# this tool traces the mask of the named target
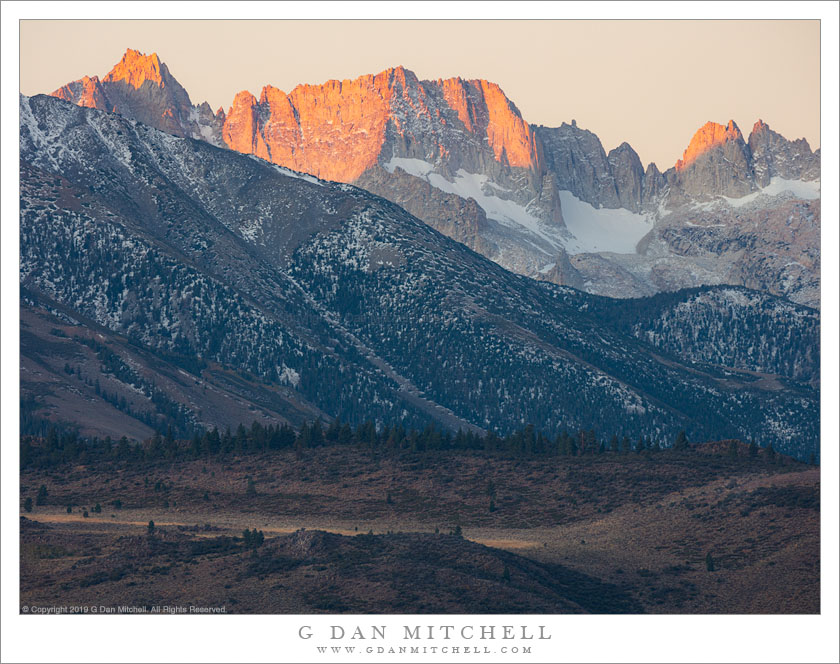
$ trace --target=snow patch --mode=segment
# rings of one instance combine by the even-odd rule
[[[566,243],[566,249],[569,254],[607,252],[623,254],[635,254],[638,242],[654,227],[654,219],[648,216],[635,213],[623,208],[614,209],[604,208],[597,209],[574,196],[571,192],[561,190],[559,194],[563,218],[568,229],[574,237]]]
[[[320,180],[312,175],[296,172],[284,167],[272,163],[253,155],[248,154],[247,157],[259,162],[270,166],[279,173],[285,176],[306,181],[319,186],[324,186]]]
[[[392,157],[390,161],[383,165],[384,169],[392,174],[398,166],[407,173],[411,175],[425,179],[427,175],[433,171],[434,166],[420,159],[408,158]]]
[[[720,197],[731,207],[741,207],[756,200],[759,196],[777,196],[788,192],[797,198],[807,200],[819,199],[821,195],[821,183],[820,179],[812,181],[790,180],[779,177],[773,177],[768,185],[760,190],[739,198]]]

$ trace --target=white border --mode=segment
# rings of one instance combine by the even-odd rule
[[[147,2],[105,3],[91,2],[3,2],[2,7],[2,237],[2,328],[2,598],[2,661],[142,662],[147,661],[495,661],[756,662],[838,662],[838,390],[838,218],[838,79],[838,5],[833,2],[607,2],[597,3],[489,2],[377,3]],[[18,447],[18,246],[17,242],[18,196],[18,20],[22,18],[199,18],[479,18],[744,19],[821,19],[822,77],[822,257],[822,439],[823,611],[821,616],[632,616],[628,617],[524,616],[357,617],[237,616],[193,618],[25,618],[18,614]],[[344,659],[315,655],[311,646],[295,637],[300,625],[387,625],[396,627],[406,624],[519,624],[550,625],[551,646],[536,645],[532,656],[502,656],[390,657],[368,658],[357,654]]]

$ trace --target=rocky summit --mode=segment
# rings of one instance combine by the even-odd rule
[[[784,252],[789,261],[770,259],[761,248],[774,243],[772,229],[756,226],[757,217],[772,215],[789,200],[813,201],[819,198],[820,158],[803,138],[790,142],[759,119],[747,141],[733,120],[724,125],[710,121],[698,130],[675,165],[663,172],[654,164],[644,165],[628,142],[606,152],[597,135],[570,122],[557,127],[531,126],[497,84],[481,79],[422,80],[402,66],[348,80],[296,86],[289,94],[267,84],[257,96],[246,90],[237,94],[227,112],[213,113],[206,103],[195,106],[155,53],[149,56],[130,50],[105,78],[85,77],[56,90],[53,95],[82,106],[119,113],[174,135],[199,139],[328,180],[356,184],[401,205],[429,225],[514,272],[617,297],[631,297],[688,286],[770,284],[770,292],[818,308],[819,269],[807,256],[820,250],[812,243]],[[698,208],[707,216],[713,206],[713,219],[739,218],[737,224],[703,223],[710,240],[699,251],[685,252],[672,238],[692,233]],[[818,238],[819,204],[805,206],[795,223],[806,228],[805,237]],[[755,239],[742,243],[739,268],[732,269],[733,248],[727,237],[744,233]],[[756,212],[744,220],[741,207]],[[791,264],[797,266],[795,279],[788,274]]]

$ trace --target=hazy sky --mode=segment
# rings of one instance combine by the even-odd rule
[[[297,84],[351,78],[402,64],[422,78],[483,78],[499,83],[528,122],[553,126],[576,119],[579,126],[597,133],[608,151],[626,140],[636,149],[644,163],[655,161],[664,170],[679,158],[695,130],[710,119],[722,123],[734,118],[746,137],[759,117],[788,138],[805,137],[814,149],[820,145],[819,109],[820,31],[819,21],[323,21],[21,21],[21,93],[28,95],[49,92],[84,75],[105,75],[129,47],[148,53],[157,52],[194,101],[228,109],[236,92],[246,89],[257,95],[266,83],[288,92]]]

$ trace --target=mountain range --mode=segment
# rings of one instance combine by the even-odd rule
[[[227,112],[195,104],[157,56],[130,50],[104,78],[86,76],[51,93],[78,105],[121,114],[171,134],[250,154],[287,168],[337,182],[352,183],[397,204],[432,227],[516,273],[605,295],[628,298],[702,285],[727,284],[756,288],[814,307],[819,307],[820,150],[813,152],[805,139],[787,140],[759,119],[746,139],[733,120],[724,125],[710,122],[699,129],[676,164],[662,173],[653,162],[644,168],[635,150],[626,142],[607,153],[596,135],[572,122],[555,128],[529,124],[497,84],[483,80],[420,80],[403,66],[349,80],[297,86],[288,94],[267,84],[257,97],[246,90],[236,95]]]
[[[604,435],[646,436],[667,444],[683,429],[692,440],[751,438],[802,458],[819,450],[819,312],[795,302],[737,286],[702,287],[635,300],[615,300],[513,273],[385,197],[351,184],[326,180],[273,163],[278,152],[253,154],[215,144],[212,128],[220,125],[221,137],[241,136],[246,118],[272,126],[261,110],[212,115],[193,108],[164,65],[147,57],[148,68],[124,67],[102,79],[67,86],[64,100],[42,95],[20,98],[21,240],[21,381],[24,423],[35,429],[42,420],[73,422],[87,435],[145,437],[171,426],[178,435],[251,421],[299,423],[318,418],[507,432],[531,423],[545,431],[596,427]],[[407,179],[443,206],[461,205],[515,241],[523,233],[479,213],[487,204],[511,211],[529,187],[554,193],[522,208],[540,217],[534,232],[550,227],[566,238],[565,202],[539,130],[527,125],[497,87],[472,82],[421,84],[403,69],[358,82],[358,95],[376,85],[404,115],[391,115],[384,125],[389,147],[404,155],[368,163],[370,130],[342,148],[355,158],[323,168],[347,168],[346,176]],[[509,194],[465,199],[440,189],[437,170],[411,176],[424,146],[445,144],[451,147],[436,167],[459,181],[509,188]],[[716,153],[687,154],[675,180],[687,184]],[[328,114],[318,89],[298,92],[319,113]],[[183,104],[153,123],[160,98]],[[436,116],[447,95],[457,100],[453,114]],[[487,174],[464,170],[483,161]],[[428,133],[408,129],[428,120]],[[478,100],[494,99],[492,112]]]

